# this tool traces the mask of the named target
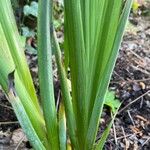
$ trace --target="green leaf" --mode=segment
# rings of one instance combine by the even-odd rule
[[[59,140],[58,129],[57,114],[55,104],[54,92],[53,81],[52,62],[52,40],[50,34],[50,26],[52,23],[52,8],[53,8],[52,4],[52,0],[39,0],[39,5],[38,24],[38,61],[39,71],[38,71],[40,87],[40,92],[41,100],[44,116],[45,121],[46,125],[48,141],[50,142],[50,149],[59,149]]]
[[[31,30],[27,27],[23,27],[21,28],[22,32],[22,36],[27,37],[34,37],[35,36],[35,32],[32,30]]]
[[[67,144],[67,139],[66,128],[66,124],[65,109],[63,104],[61,101],[59,108],[59,136],[60,146],[60,150],[66,150]]]
[[[138,1],[139,0],[134,0],[133,5],[132,3],[132,7],[133,11],[137,11],[140,5]]]
[[[19,121],[29,140],[34,149],[39,150],[46,150],[46,148],[43,144],[42,140],[40,139],[39,138],[36,131],[35,130],[35,129],[32,124],[30,119],[23,106],[22,103],[17,95],[14,95],[14,92],[11,88],[8,94],[8,97],[13,107]]]
[[[24,84],[24,81],[28,80],[30,80],[30,73],[29,75],[29,79],[28,76],[25,76],[24,80],[22,80],[22,76],[20,76],[20,73],[23,74],[19,68],[16,68],[16,57],[15,56],[11,56],[15,54],[12,54],[12,50],[14,53],[17,52],[20,57],[19,62],[17,62],[19,65],[23,63],[22,61],[23,57],[25,60],[25,56],[23,55],[20,56],[20,52],[15,49],[11,48],[10,48],[11,43],[13,45],[12,48],[15,44],[18,45],[15,35],[19,34],[18,33],[16,30],[16,34],[10,34],[13,32],[7,33],[9,30],[7,32],[7,27],[13,28],[14,27],[12,23],[12,27],[4,26],[4,24],[6,20],[3,22],[3,26],[1,23],[4,17],[0,16],[0,84],[1,84],[4,91],[5,91],[6,95],[8,95],[9,89],[8,82],[9,84],[8,76],[11,72],[15,70],[14,80],[14,84],[16,92],[16,94],[22,106],[19,107],[23,107],[25,112],[28,116],[33,127],[38,136],[38,137],[42,142],[44,146],[48,147],[47,140],[45,139],[46,135],[45,127],[45,123],[43,119],[43,117],[41,113],[41,109],[39,112],[40,107],[38,110],[39,105],[37,102],[37,106],[34,102],[36,102],[31,98],[34,98],[33,94],[35,94],[36,93],[32,93],[32,96],[30,95],[33,87],[32,86],[30,87],[29,85],[26,87],[27,84]],[[5,4],[11,2],[9,1],[5,1],[6,3],[2,3],[1,2],[2,6],[7,6],[7,4]],[[26,68],[26,75],[28,75],[28,68]],[[6,13],[4,10],[3,15],[5,16],[8,11]],[[31,91],[29,92],[27,87],[29,86]],[[14,107],[15,109],[19,109],[18,107]],[[28,131],[25,132],[30,132],[28,128]],[[18,39],[19,41],[20,36],[17,37],[19,37]],[[2,9],[0,9],[0,13]],[[15,110],[16,112],[19,110]],[[12,98],[7,97],[10,99]],[[16,41],[15,42],[15,43],[12,42]],[[22,51],[21,54],[23,54]],[[24,66],[23,64],[22,68]],[[27,82],[30,83],[29,81]],[[0,6],[1,8],[1,4]],[[5,27],[5,31],[4,29]]]
[[[26,58],[24,52],[23,46],[21,41],[20,36],[18,32],[17,27],[13,13],[10,0],[6,0],[8,1],[1,1],[0,8],[0,23],[9,48],[9,52],[13,60],[14,64],[19,76],[21,81],[25,86],[31,98],[31,99],[36,107],[36,108],[41,114],[41,110],[37,99],[36,93],[31,76],[26,60]]]
[[[61,53],[58,41],[56,35],[55,30],[53,34],[54,42],[54,46],[56,61],[58,69],[59,76],[61,84],[61,88],[63,100],[64,102],[65,110],[67,121],[67,125],[68,129],[71,142],[71,143],[74,148],[78,147],[77,142],[76,136],[76,132],[75,132],[76,130],[75,115],[73,111],[73,108],[71,99],[70,90],[71,92],[70,84],[70,80],[68,81],[65,70],[62,64],[61,59]]]
[[[64,24],[65,44],[65,70],[62,60],[60,48],[55,34],[54,36],[55,53],[60,80],[63,100],[67,122],[66,122],[72,149],[93,150],[99,124],[99,120],[105,103],[111,107],[113,112],[117,111],[116,109],[119,105],[111,92],[106,95],[109,82],[115,63],[125,26],[131,6],[132,0],[100,0],[64,0],[65,16]],[[18,116],[25,132],[28,132],[27,125],[22,121],[27,120],[32,137],[37,140],[36,147],[38,143],[41,149],[60,149],[60,143],[64,147],[61,149],[66,149],[66,134],[64,114],[64,110],[59,112],[59,122],[57,119],[57,113],[55,105],[52,65],[52,47],[53,25],[52,16],[53,0],[39,0],[38,27],[38,63],[39,69],[40,95],[44,118],[44,121],[42,115],[27,63],[25,57],[20,39],[11,7],[10,0],[5,1],[1,1],[0,10],[0,23],[1,27],[0,32],[2,35],[0,43],[0,82],[6,93],[9,94],[10,88],[12,86],[16,91],[17,99],[11,95],[8,95],[12,105],[19,101],[18,106],[13,106],[18,114],[23,110],[23,117]],[[112,124],[112,122],[110,122],[103,135],[98,145],[97,149],[102,149],[107,137]],[[38,16],[34,10],[38,6],[31,6],[25,6],[24,13],[28,15]],[[69,90],[66,71],[69,65],[70,69],[71,83],[71,95]],[[15,69],[14,80],[14,85],[16,86],[8,85],[9,81],[7,77]],[[32,143],[32,138],[28,138]],[[4,66],[3,61],[5,62],[6,66]],[[3,46],[4,41],[6,45]],[[26,133],[29,136],[30,134]]]
[[[87,65],[86,61],[85,52],[84,33],[82,21],[82,13],[80,1],[70,0],[71,1],[66,0],[64,1],[65,11],[65,19],[66,17],[65,24],[65,35],[67,38],[67,44],[66,48],[68,48],[69,54],[69,60],[71,72],[72,93],[72,100],[75,116],[77,127],[77,132],[78,142],[80,146],[80,149],[84,149],[84,145],[87,127],[87,117],[88,115],[86,107],[86,88],[87,84],[86,82],[87,76],[86,71]]]
[[[113,67],[115,63],[124,29],[125,24],[131,7],[131,0],[124,1],[112,0],[113,1],[105,0],[100,1],[96,0],[64,0],[65,12],[65,52],[65,65],[67,66],[69,61],[70,68],[72,91],[72,99],[73,109],[75,114],[76,124],[77,129],[76,129],[79,147],[86,150],[93,149],[93,145],[95,141],[99,123],[99,119],[102,112],[105,99],[105,95],[107,90]],[[122,9],[129,1],[128,9],[126,10],[127,14],[125,18],[120,21],[120,17],[122,16]]]
[[[116,108],[117,110],[120,105],[121,104],[119,100],[117,99],[115,99],[115,92],[111,91],[107,91],[105,98],[105,100],[104,104],[110,107],[113,113],[117,112],[116,111]]]
[[[32,15],[35,17],[38,17],[38,3],[33,1],[33,3],[32,1],[29,7],[29,5],[25,5],[23,9],[24,14],[25,16]]]

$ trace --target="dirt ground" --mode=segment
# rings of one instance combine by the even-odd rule
[[[120,150],[126,149],[133,150],[150,150],[150,23],[150,17],[138,17],[133,19],[136,23],[136,26],[128,26],[127,31],[125,34],[115,68],[112,77],[110,84],[110,89],[115,90],[116,92],[116,96],[122,101],[122,105],[114,124],[109,138],[105,147],[106,150],[115,150],[113,149]]]
[[[138,16],[134,17],[131,15],[129,20],[133,23],[127,26],[126,32],[124,36],[120,51],[116,64],[112,77],[109,88],[116,92],[116,97],[123,103],[116,118],[114,123],[109,137],[105,145],[105,150],[150,150],[150,17],[144,17]],[[1,89],[0,92],[0,150],[5,149],[13,150],[15,149],[26,150],[31,148],[28,141],[22,131],[15,115],[12,108],[6,98]],[[35,85],[38,91],[37,66],[37,58],[36,54],[31,54],[27,52],[26,53],[31,72],[34,79]],[[101,130],[106,125],[106,121],[109,115],[106,106],[104,109],[103,118],[101,119],[100,128]],[[57,84],[57,77],[55,83],[56,95],[57,96],[59,89],[59,84]]]

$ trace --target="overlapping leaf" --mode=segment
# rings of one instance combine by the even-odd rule
[[[120,25],[120,22],[125,25],[130,8],[132,0],[119,0],[121,1],[115,0],[110,1],[108,0],[68,0],[64,0],[65,12],[65,30],[66,48],[65,53],[68,60],[68,53],[71,73],[72,93],[72,97],[73,107],[75,114],[77,129],[78,142],[82,150],[83,149],[92,149],[96,136],[99,118],[103,108],[104,101],[105,95],[111,74],[114,66],[122,36],[125,27]],[[124,13],[128,14],[121,21],[120,19]],[[127,9],[124,11],[121,10],[127,5],[125,4],[129,4]],[[116,40],[118,36],[120,39]],[[80,134],[82,131],[82,135]]]

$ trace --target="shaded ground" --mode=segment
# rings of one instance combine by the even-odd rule
[[[106,144],[105,145],[105,150],[121,150],[125,149],[134,150],[150,150],[150,22],[150,17],[133,17],[129,18],[134,22],[135,26],[131,25],[128,26],[126,34],[125,34],[117,61],[112,77],[110,85],[110,89],[116,91],[116,95],[123,103],[120,110],[119,114],[118,114]],[[9,103],[4,95],[0,89],[0,150],[4,148],[7,149],[15,149],[18,145],[19,149],[28,149],[29,145],[21,130],[14,113]],[[33,78],[34,78],[35,85],[38,91],[37,66],[37,58],[36,54],[32,54],[27,52],[26,54]],[[104,118],[101,121],[101,127],[103,130],[103,126],[105,126],[108,116],[106,107],[103,114]],[[55,78],[56,97],[59,90],[59,85],[57,82],[57,78]],[[54,76],[56,71],[54,65]]]
[[[150,23],[150,17],[144,18],[139,17],[134,19],[137,23],[136,27],[128,27],[127,32],[124,37],[124,38],[120,52],[115,68],[110,85],[110,88],[116,91],[117,96],[123,103],[120,110],[115,122],[110,136],[106,145],[106,149],[115,149],[122,150],[120,149],[141,150],[150,150],[150,26],[149,21]]]

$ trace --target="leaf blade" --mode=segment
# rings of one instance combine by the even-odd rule
[[[43,107],[44,119],[45,119],[47,132],[48,140],[50,143],[50,149],[59,149],[59,141],[57,119],[57,114],[55,105],[54,90],[53,83],[52,64],[52,52],[51,46],[52,46],[50,34],[50,26],[52,22],[52,0],[51,1],[47,0],[39,0],[39,4],[38,21],[38,62],[39,70],[38,72],[39,76],[40,88],[41,102]]]

